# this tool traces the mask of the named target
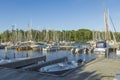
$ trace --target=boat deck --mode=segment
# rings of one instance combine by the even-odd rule
[[[99,58],[97,59],[92,61],[84,65],[69,73],[68,75],[64,76],[60,77],[62,76],[59,76],[44,74],[38,72],[32,71],[27,71],[19,69],[14,69],[4,68],[0,68],[0,80],[54,80],[52,79],[57,80],[113,80],[114,77],[116,73],[120,73],[120,60],[116,59],[111,59]]]

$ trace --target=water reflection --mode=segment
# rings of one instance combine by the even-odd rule
[[[120,55],[116,55],[115,53],[109,53],[109,58],[116,59],[120,59]]]

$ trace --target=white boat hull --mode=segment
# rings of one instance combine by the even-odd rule
[[[73,63],[59,63],[57,64],[51,65],[44,67],[43,67],[39,70],[40,72],[49,73],[59,74],[70,70],[74,69],[78,67],[78,64],[76,63],[71,64]]]
[[[116,50],[116,55],[120,55],[120,50]]]

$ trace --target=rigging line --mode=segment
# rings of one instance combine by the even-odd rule
[[[111,16],[109,15],[111,23],[112,23],[116,36],[117,36],[117,32],[114,24]]]
[[[110,20],[113,26],[115,33],[117,32],[114,24],[111,16],[109,15]]]

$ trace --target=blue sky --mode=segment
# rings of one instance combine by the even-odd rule
[[[120,19],[120,10],[119,12],[120,4],[119,6],[120,0],[0,0],[0,32],[2,32],[7,29],[11,30],[12,28],[11,26],[15,24],[15,29],[17,28],[19,29],[28,30],[28,23],[32,22],[33,27],[31,28],[40,30],[44,29],[61,30],[75,30],[83,28],[85,28],[93,30],[98,30],[102,31],[105,29],[104,18],[104,7],[105,5],[107,9],[109,9],[110,14],[112,17],[113,21],[116,26],[117,31],[120,31],[119,25],[120,25],[119,21]]]

